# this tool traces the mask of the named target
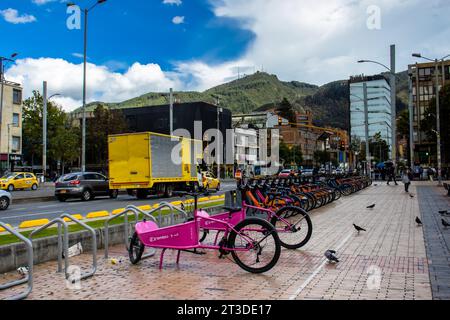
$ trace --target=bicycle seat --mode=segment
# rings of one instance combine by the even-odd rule
[[[239,212],[243,209],[240,207],[225,207],[227,206],[224,207],[222,208],[230,213],[234,213]]]

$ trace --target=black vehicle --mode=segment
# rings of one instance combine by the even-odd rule
[[[118,194],[118,190],[109,190],[109,179],[101,174],[93,172],[87,172],[83,173],[70,173],[59,178],[55,184],[55,196],[59,201],[63,202],[70,198],[80,198],[84,201],[92,200],[98,196],[108,196],[111,198],[117,198]]]

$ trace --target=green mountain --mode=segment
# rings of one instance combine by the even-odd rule
[[[279,80],[276,75],[272,75],[262,72],[257,73],[214,87],[203,92],[174,92],[176,102],[191,102],[202,101],[215,104],[219,99],[220,105],[231,110],[234,114],[241,113],[248,113],[254,111],[264,111],[276,106],[286,97],[298,112],[308,110],[312,112],[317,125],[325,125],[349,129],[344,116],[348,109],[348,88],[347,81],[337,81],[326,84],[321,87],[296,81],[287,82]],[[114,109],[163,105],[168,103],[168,94],[156,93],[148,93],[138,97],[118,103],[110,103],[98,102],[90,103],[87,107],[87,111],[93,111],[98,104]],[[407,72],[398,73],[398,87],[399,109],[404,108],[407,101]],[[75,112],[82,110],[78,108]]]

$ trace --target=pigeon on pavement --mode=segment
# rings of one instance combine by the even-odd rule
[[[442,219],[442,225],[446,228],[450,226],[450,225],[446,220]]]
[[[412,194],[408,195],[411,197],[409,198],[414,198],[414,195]]]
[[[419,226],[422,225],[422,222],[419,217],[416,217],[415,221]]]
[[[331,250],[327,250],[324,255],[325,255],[325,256],[328,260],[331,264],[331,262],[335,262],[338,263],[339,261],[337,257],[335,256],[336,252],[337,251]]]
[[[365,229],[361,227],[356,225],[357,224],[353,224],[354,227],[358,232],[359,235],[360,231],[367,231]]]
[[[367,209],[371,209],[375,208],[376,204],[375,204],[368,206]]]
[[[448,214],[448,211],[447,210],[443,210],[441,211],[438,212],[442,215],[444,215]]]

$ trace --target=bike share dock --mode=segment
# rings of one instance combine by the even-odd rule
[[[296,250],[283,249],[277,265],[265,274],[251,274],[238,267],[229,256],[218,261],[218,252],[208,250],[205,255],[194,255],[182,252],[180,264],[176,265],[177,251],[166,252],[165,268],[159,271],[159,249],[156,255],[151,254],[137,265],[131,265],[124,244],[109,247],[107,259],[103,250],[98,251],[95,275],[81,281],[79,289],[69,288],[64,280],[64,275],[58,274],[58,261],[53,261],[34,266],[33,289],[27,299],[72,299],[81,300],[104,299],[236,299],[240,300],[259,299],[432,299],[434,290],[430,282],[429,267],[432,262],[427,259],[424,236],[425,229],[416,225],[414,218],[423,216],[418,200],[423,201],[422,188],[440,190],[426,183],[414,183],[410,191],[415,195],[414,199],[405,193],[402,186],[388,186],[380,183],[347,197],[343,197],[329,205],[310,212],[313,225],[313,234],[309,243],[303,248]],[[93,268],[92,253],[70,258],[70,265],[79,266],[81,270],[89,270]],[[328,264],[323,253],[329,249],[335,249],[340,262],[336,264]],[[23,292],[27,289],[26,284],[9,289],[8,293],[0,291],[0,299]],[[13,272],[0,276],[0,284],[17,280],[17,273]],[[442,206],[450,207],[450,202],[442,192]],[[367,232],[356,233],[353,223],[365,228]],[[377,204],[373,210],[365,209],[370,204]],[[207,241],[214,242],[213,235],[209,235]],[[450,231],[441,229],[442,234]]]

